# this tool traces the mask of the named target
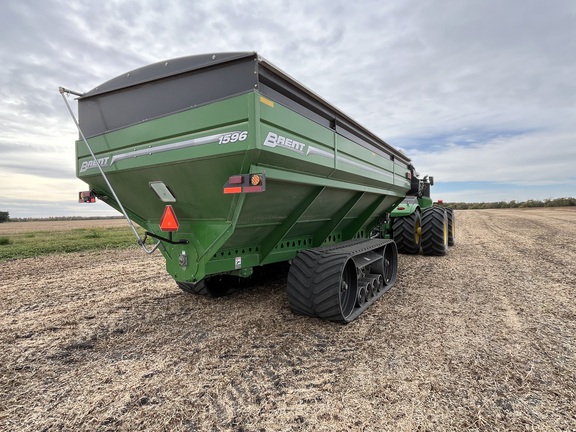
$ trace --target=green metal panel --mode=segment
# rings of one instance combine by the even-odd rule
[[[261,139],[258,143],[261,153],[259,160],[259,165],[280,168],[286,171],[304,173],[309,173],[322,178],[327,177],[334,171],[334,132],[325,128],[277,103],[272,106],[261,102],[260,107],[260,133]]]
[[[356,183],[361,182],[366,185],[389,189],[394,188],[394,163],[389,159],[387,159],[343,137],[337,136],[336,172],[330,177],[337,179]]]
[[[418,202],[421,208],[423,209],[428,208],[433,206],[433,201],[430,197],[422,196],[423,197],[418,197]]]
[[[403,217],[408,216],[412,214],[419,208],[419,204],[416,203],[412,204],[404,203],[402,203],[399,205],[391,211],[391,217]],[[398,208],[400,207],[401,209]]]
[[[410,187],[405,165],[395,163],[390,157],[369,150],[337,134],[334,130],[320,125],[255,91],[92,137],[90,143],[130,217],[151,233],[166,236],[159,229],[160,218],[166,205],[148,185],[153,181],[162,181],[177,199],[172,204],[181,226],[172,240],[188,240],[187,244],[164,244],[163,251],[168,271],[176,280],[194,282],[208,275],[226,272],[248,274],[245,270],[257,265],[291,259],[301,250],[358,237],[367,237],[374,226],[381,222],[381,217],[403,198]],[[77,142],[77,175],[113,206],[117,206],[82,142]],[[223,194],[223,186],[231,175],[263,172],[266,178],[266,192],[249,194]]]
[[[140,123],[130,127],[109,132],[89,139],[89,143],[97,156],[101,153],[126,149],[131,151],[196,137],[208,135],[227,125],[236,125],[253,119],[254,103],[254,96],[250,94],[224,100],[218,103],[211,104]],[[90,153],[82,141],[77,141],[77,157],[82,161],[84,157],[88,158]],[[204,153],[212,156],[212,151]]]

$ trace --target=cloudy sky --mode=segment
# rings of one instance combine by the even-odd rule
[[[410,157],[420,173],[435,175],[434,198],[449,201],[505,201],[576,196],[576,0],[437,0],[290,0],[155,0],[2,0],[0,8],[0,211],[9,211],[11,217],[41,217],[75,215],[118,215],[103,204],[83,205],[76,203],[77,194],[86,185],[75,178],[73,144],[78,134],[57,89],[60,85],[83,93],[120,74],[157,61],[195,54],[234,51],[256,51]]]

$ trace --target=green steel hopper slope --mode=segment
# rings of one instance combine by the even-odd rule
[[[255,266],[293,259],[299,251],[358,238],[368,238],[390,210],[403,199],[411,188],[410,176],[415,173],[408,158],[255,53],[249,52],[193,56],[153,64],[117,77],[82,95],[78,100],[79,124],[94,154],[95,160],[82,139],[76,142],[77,174],[99,198],[115,208],[121,209],[98,167],[102,169],[129,217],[155,236],[165,238],[160,249],[166,258],[168,271],[176,281],[195,283],[208,276],[227,273],[248,277]],[[171,206],[179,222],[178,230],[168,234],[160,229],[161,218],[167,205]],[[239,181],[252,181],[248,174],[258,174],[261,183],[238,189]]]

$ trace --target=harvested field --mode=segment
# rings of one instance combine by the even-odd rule
[[[107,430],[244,431],[521,430],[576,430],[576,304],[573,299],[576,285],[576,212],[569,208],[526,210],[486,210],[457,212],[457,243],[446,257],[400,256],[400,277],[394,288],[349,326],[292,315],[284,292],[285,274],[226,298],[211,299],[181,293],[165,272],[161,255],[147,256],[139,249],[57,255],[0,263],[0,429],[6,431]]]

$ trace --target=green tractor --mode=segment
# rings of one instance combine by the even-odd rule
[[[440,199],[436,204],[430,197],[430,189],[434,184],[434,178],[426,176],[421,180],[413,181],[411,190],[404,200],[393,209],[390,214],[391,220],[390,228],[399,253],[410,254],[418,254],[421,249],[423,254],[441,256],[447,254],[448,246],[455,245],[455,220],[454,209],[447,207],[443,207],[443,203]]]

